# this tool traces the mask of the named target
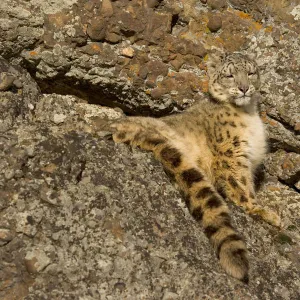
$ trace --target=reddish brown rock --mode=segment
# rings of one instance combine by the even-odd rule
[[[95,55],[101,53],[102,50],[103,52],[103,48],[101,43],[93,42],[92,43],[88,43],[90,44],[84,46],[80,48],[81,51],[87,54],[91,55]]]
[[[91,39],[96,41],[100,41],[104,40],[107,26],[107,23],[105,19],[99,18],[95,18],[91,20],[90,24],[88,24],[87,31],[87,33]]]
[[[37,264],[37,260],[36,258],[32,258],[32,259],[25,260],[25,264],[26,268],[29,273],[38,273],[36,265]]]
[[[145,28],[145,22],[143,22],[142,15],[143,17],[144,13],[141,9],[136,12],[136,14],[140,13],[141,14],[139,18],[135,18],[130,12],[124,10],[120,11],[117,11],[115,15],[114,16],[114,22],[118,22],[118,23],[120,27],[120,32],[126,37],[130,37],[140,32],[143,32]]]
[[[109,17],[113,15],[113,13],[114,13],[112,4],[110,0],[102,0],[101,15],[105,17]]]
[[[207,0],[207,4],[213,9],[219,10],[227,7],[227,1],[223,0]]]
[[[196,56],[203,57],[207,54],[207,51],[201,43],[197,44],[190,42],[188,42],[187,45],[188,46],[187,50],[188,54],[191,54]]]
[[[46,46],[48,47],[52,47],[59,42],[61,44],[66,44],[65,41],[60,38],[58,41],[58,39],[55,35],[55,32],[60,32],[62,31],[64,26],[71,22],[72,18],[71,14],[68,15],[63,12],[57,12],[59,13],[45,15],[44,24],[44,31],[43,40]]]
[[[158,0],[147,0],[147,5],[149,8],[153,8],[157,6],[158,6],[159,2]]]
[[[156,87],[156,81],[154,77],[153,76],[149,76],[151,77],[149,78],[145,81],[145,86],[149,88],[153,88]]]
[[[171,61],[170,64],[173,66],[176,71],[180,71],[179,70],[183,64],[184,63],[184,59],[181,57],[177,57],[176,59]]]
[[[146,66],[142,66],[139,70],[138,76],[142,78],[142,79],[146,79],[149,72],[148,68]]]
[[[162,82],[161,84],[163,88],[165,88],[168,92],[169,94],[172,91],[177,90],[178,86],[178,81],[177,83],[176,78],[170,77],[166,77]]]
[[[115,33],[110,33],[112,32],[108,33],[107,33],[105,37],[105,40],[111,43],[116,44],[114,43],[119,43],[122,39],[123,38],[119,35]]]
[[[207,51],[202,44],[201,42],[197,44],[189,40],[186,40],[169,36],[169,37],[166,38],[166,42],[165,47],[170,51],[174,53],[179,53],[183,55],[191,54],[196,56],[203,57],[207,54]]]
[[[166,93],[166,89],[158,87],[156,88],[154,88],[151,92],[151,94],[152,98],[157,99],[162,98],[160,97]]]
[[[222,26],[222,21],[221,17],[215,14],[211,15],[210,14],[209,20],[207,26],[211,32],[217,32]]]
[[[70,44],[77,46],[81,46],[86,44],[87,38],[85,26],[82,22],[84,22],[83,19],[86,19],[86,16],[78,17],[78,11],[75,9],[70,12],[65,10],[52,14],[45,15],[44,28],[44,37],[43,35],[44,42],[47,47],[53,47],[57,44],[63,45]]]
[[[87,11],[92,12],[94,9],[98,10],[101,6],[101,2],[97,0],[89,0],[91,1],[87,1],[84,3],[84,7]]]
[[[164,63],[158,60],[151,60],[153,61],[149,61],[146,66],[150,74],[156,77],[160,75],[165,76],[167,75],[168,71],[168,66]]]
[[[144,38],[151,42],[152,43],[158,44],[164,41],[166,33],[171,33],[172,14],[168,13],[162,13],[150,12],[147,16],[147,20],[145,34]]]

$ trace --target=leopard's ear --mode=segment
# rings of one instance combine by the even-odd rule
[[[209,77],[215,72],[217,68],[221,65],[224,60],[226,56],[226,53],[220,49],[216,48],[212,48],[209,54],[208,55],[207,65],[207,69]]]

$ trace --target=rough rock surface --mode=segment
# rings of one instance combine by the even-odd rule
[[[300,176],[299,172],[300,138],[299,80],[300,68],[300,4],[296,1],[222,1],[218,0],[132,1],[89,0],[49,1],[1,0],[0,5],[0,54],[8,60],[0,59],[0,258],[0,299],[254,299],[299,299],[300,295]],[[118,107],[131,114],[161,115],[180,110],[204,97],[207,91],[206,56],[212,46],[221,47],[228,51],[241,51],[254,54],[260,66],[263,81],[261,111],[269,136],[271,152],[266,159],[264,177],[259,192],[260,202],[280,213],[285,225],[280,231],[247,216],[237,208],[232,207],[236,225],[244,235],[250,249],[251,271],[251,283],[246,286],[225,275],[201,230],[189,215],[178,193],[161,167],[150,154],[130,149],[124,145],[114,145],[105,127],[106,121],[121,117],[120,110],[94,105],[99,104]],[[34,80],[19,65],[29,70]]]

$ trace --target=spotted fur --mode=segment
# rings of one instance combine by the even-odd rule
[[[131,117],[111,125],[115,132],[113,136],[115,142],[128,142],[132,145],[153,151],[157,158],[162,162],[168,173],[173,176],[186,196],[187,206],[195,220],[201,223],[205,233],[214,248],[222,266],[229,275],[248,283],[248,266],[247,251],[245,243],[232,224],[227,206],[223,197],[225,196],[250,214],[257,215],[269,223],[276,226],[280,226],[280,219],[275,213],[260,206],[256,201],[253,184],[253,173],[264,157],[266,150],[266,141],[262,122],[257,114],[256,103],[258,98],[256,94],[260,85],[259,73],[257,65],[253,60],[238,53],[226,55],[216,53],[211,55],[208,65],[209,85],[210,92],[216,101],[204,101],[191,107],[183,113],[158,119],[142,117]]]

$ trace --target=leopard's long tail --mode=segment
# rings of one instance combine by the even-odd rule
[[[193,217],[202,224],[205,233],[216,252],[222,266],[228,274],[248,284],[248,274],[249,266],[247,256],[247,251],[245,243],[241,237],[232,226],[228,208],[222,197],[218,193],[203,173],[201,169],[191,163],[186,162],[182,160],[182,156],[179,150],[168,144],[162,143],[156,145],[153,150],[158,159],[161,161],[168,171],[174,174],[177,182],[186,195],[187,201],[187,205]]]

